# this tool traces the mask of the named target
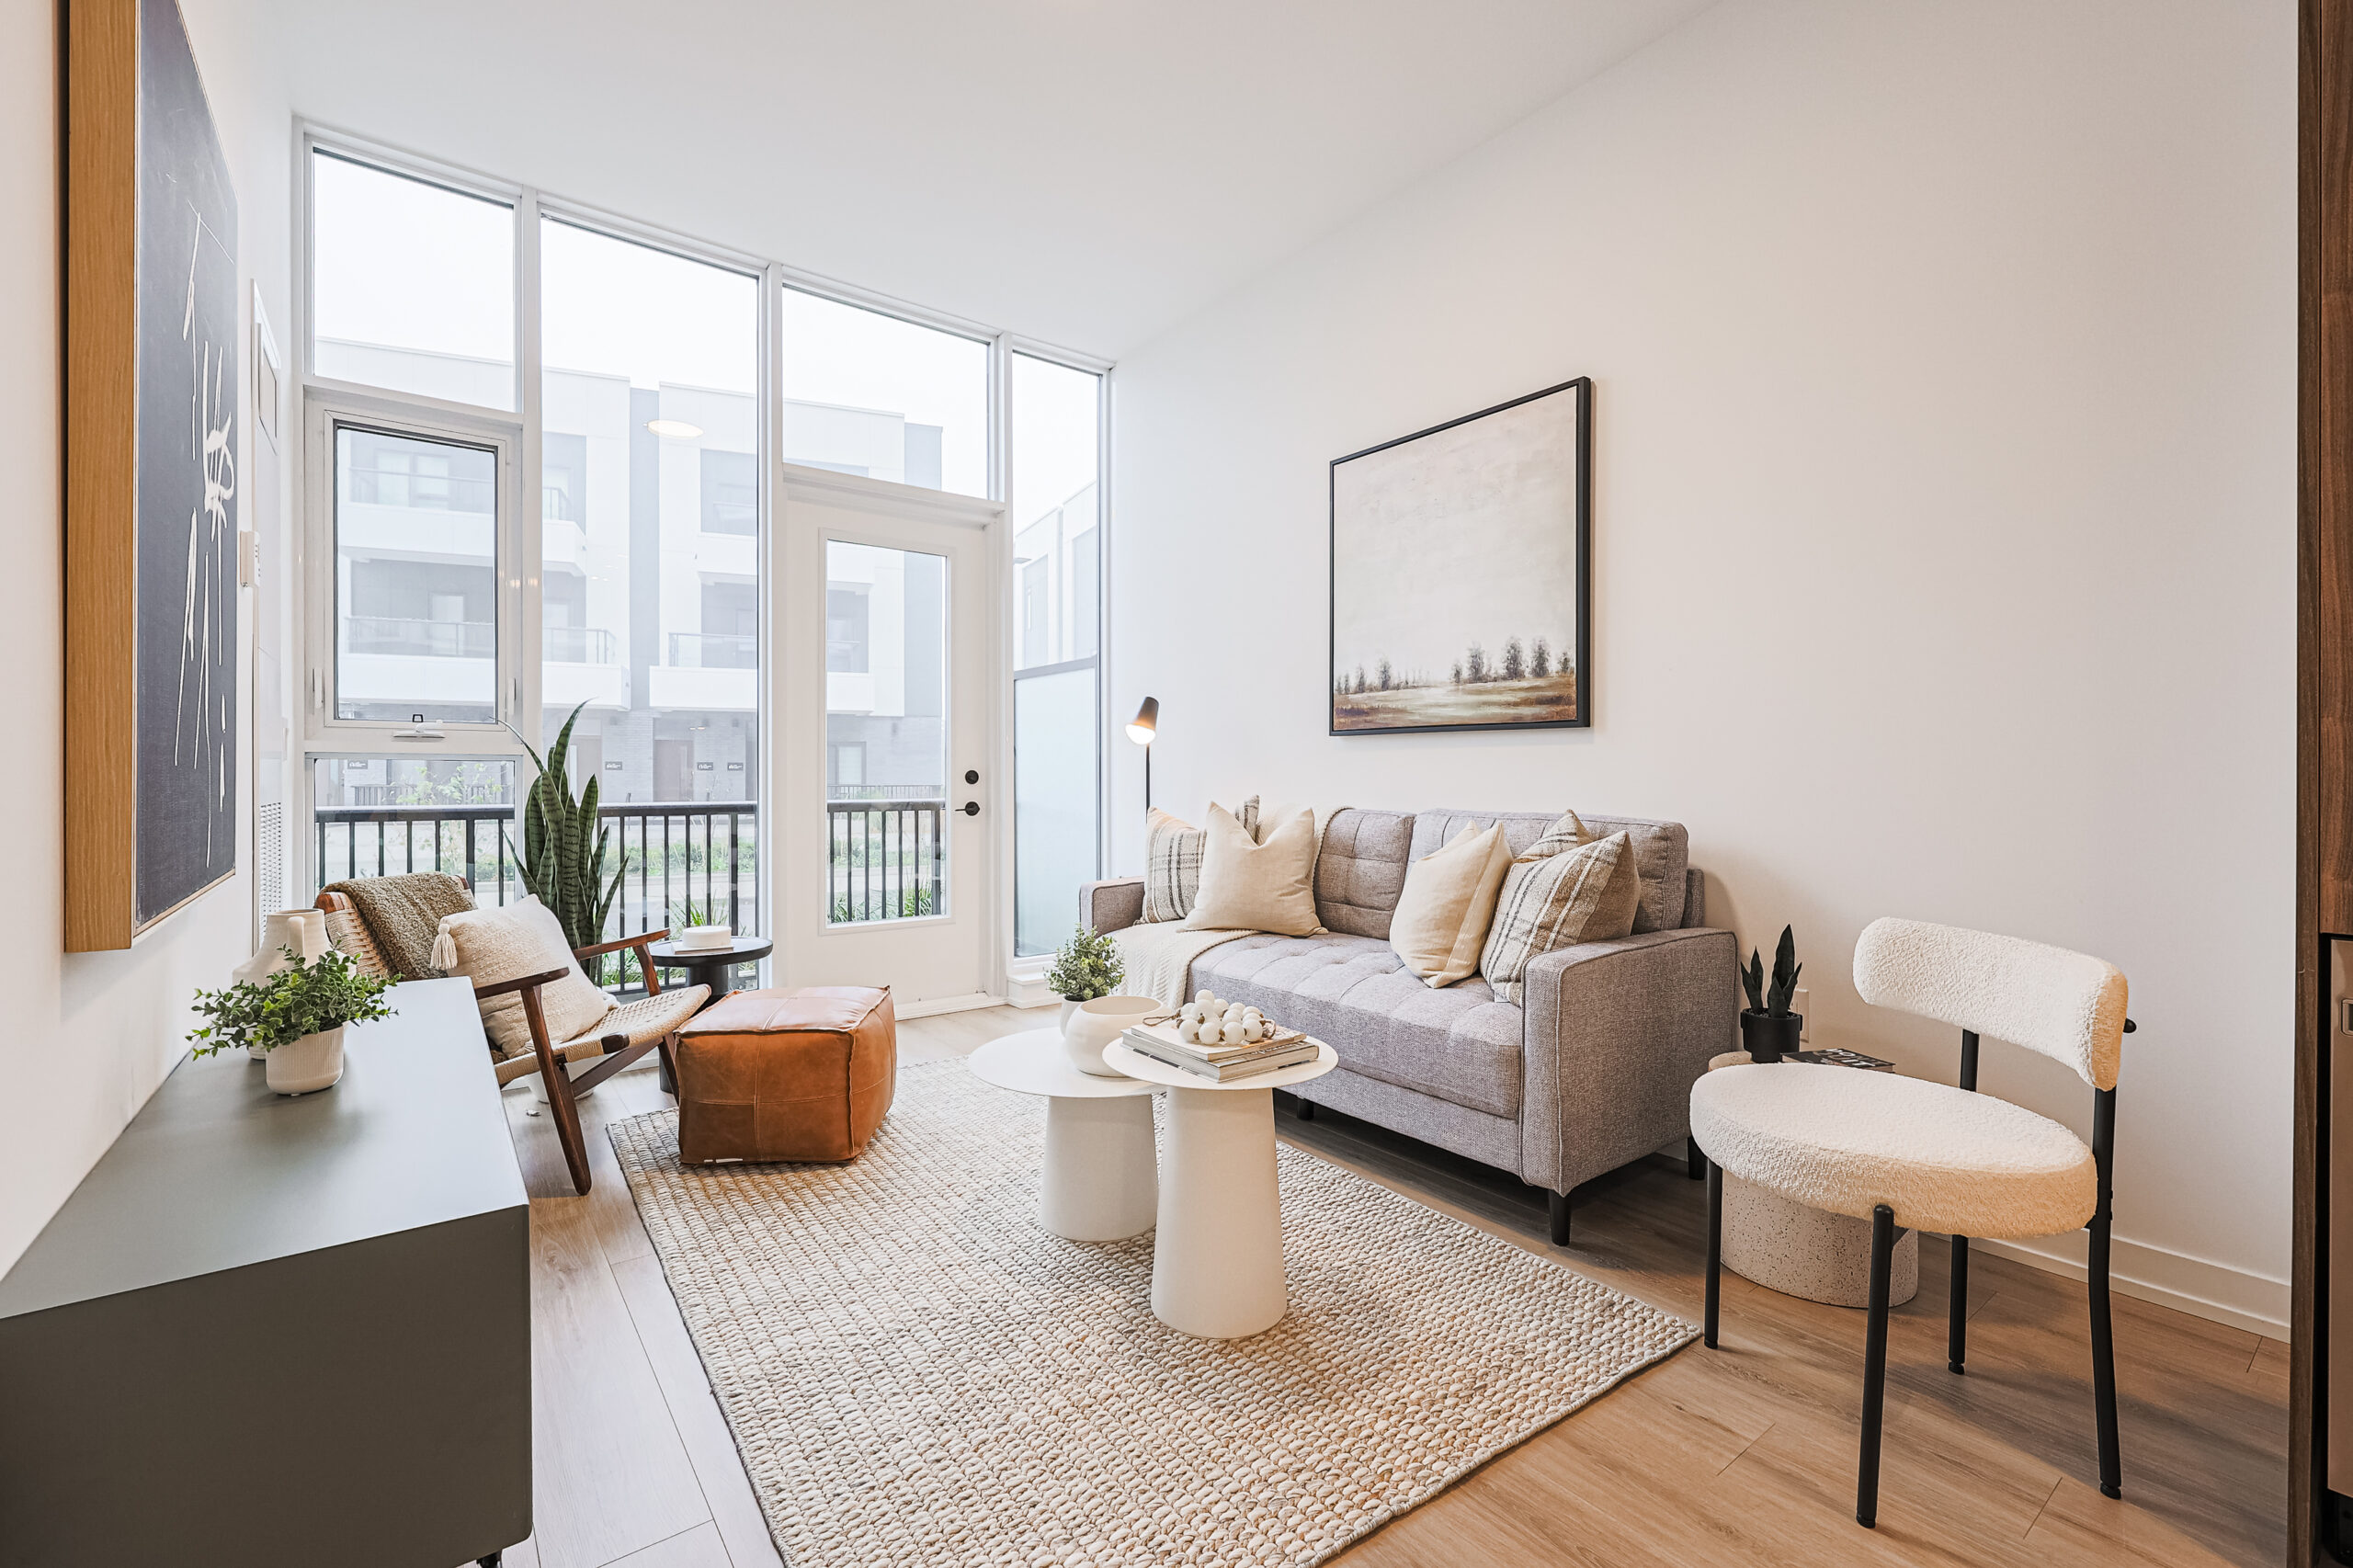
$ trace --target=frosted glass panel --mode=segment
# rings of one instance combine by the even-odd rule
[[[1068,937],[1077,919],[1077,890],[1097,875],[1097,670],[1084,667],[1018,679],[1015,684],[1017,904],[1017,956],[1048,954]]]

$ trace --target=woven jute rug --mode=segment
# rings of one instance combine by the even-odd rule
[[[1044,1102],[983,1085],[956,1062],[906,1068],[891,1115],[861,1159],[846,1165],[678,1165],[675,1111],[615,1123],[612,1141],[779,1547],[793,1568],[1316,1563],[1693,1338],[1691,1326],[1296,1149],[1279,1155],[1290,1313],[1271,1330],[1242,1341],[1199,1341],[1164,1327],[1149,1312],[1152,1237],[1086,1244],[1053,1237],[1036,1221]]]

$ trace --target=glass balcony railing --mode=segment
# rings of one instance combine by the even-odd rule
[[[495,625],[492,622],[356,616],[345,619],[343,651],[346,654],[483,659],[496,656]],[[542,633],[542,658],[553,662],[610,665],[620,663],[618,638],[611,631],[597,628],[546,627]]]
[[[668,663],[672,667],[747,669],[757,668],[757,640],[755,634],[672,632],[668,640]]]

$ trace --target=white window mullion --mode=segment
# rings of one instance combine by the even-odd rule
[[[541,604],[543,500],[540,247],[540,201],[537,191],[527,189],[517,199],[516,345],[518,404],[521,415],[521,496],[502,550],[506,552],[513,635],[501,641],[510,653],[500,692],[509,722],[535,747],[541,747],[543,645]]]

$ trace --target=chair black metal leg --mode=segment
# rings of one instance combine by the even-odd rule
[[[2095,1216],[2089,1226],[2087,1280],[2101,1493],[2111,1498],[2120,1498],[2120,1464],[2109,1286],[2111,1244],[2111,1176],[2113,1153],[2115,1092],[2112,1088],[2096,1095],[2093,1145],[2097,1173],[2097,1194]]]
[[[1688,1179],[1696,1181],[1704,1179],[1707,1158],[1694,1139],[1687,1137],[1687,1176]]]
[[[1568,1244],[1571,1233],[1571,1207],[1568,1194],[1547,1190],[1547,1200],[1550,1241],[1555,1245],[1564,1246]]]
[[[495,1551],[477,1560],[479,1568],[500,1568],[504,1553]]]
[[[1710,1161],[1705,1171],[1707,1210],[1705,1301],[1703,1319],[1703,1343],[1708,1348],[1716,1348],[1719,1339],[1721,1281],[1721,1245],[1722,1183],[1721,1167]]]
[[[1969,1238],[1956,1233],[1950,1239],[1950,1285],[1949,1331],[1949,1370],[1957,1375],[1963,1374],[1966,1356],[1966,1328],[1968,1307]]]
[[[1875,1528],[1879,1481],[1892,1261],[1896,1232],[1891,1207],[1881,1203],[1874,1208],[1856,1517],[1864,1528]]]

